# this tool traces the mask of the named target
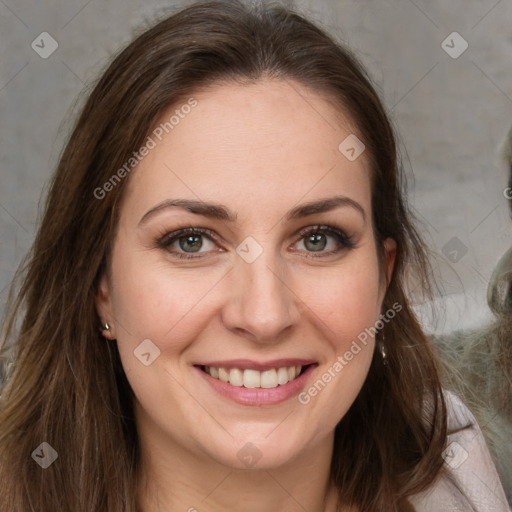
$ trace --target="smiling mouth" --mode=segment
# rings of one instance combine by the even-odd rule
[[[263,371],[248,369],[243,370],[238,368],[233,368],[229,369],[221,367],[200,366],[200,369],[212,377],[221,381],[237,387],[270,389],[285,385],[299,377],[310,365],[303,366],[291,366],[274,368]]]

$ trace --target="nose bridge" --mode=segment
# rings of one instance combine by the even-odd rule
[[[287,284],[288,274],[285,264],[281,261],[278,254],[269,247],[263,248],[260,244],[260,250],[250,239],[245,247],[243,242],[237,250],[240,257],[236,259],[234,271],[232,277],[232,288],[225,311],[224,320],[227,326],[232,329],[243,330],[251,334],[253,338],[261,342],[276,340],[283,330],[297,322],[299,316],[294,295]]]

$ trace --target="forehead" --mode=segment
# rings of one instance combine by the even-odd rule
[[[370,196],[369,172],[365,152],[352,162],[344,152],[343,141],[355,135],[361,139],[354,121],[338,109],[330,98],[290,80],[266,80],[247,85],[222,83],[200,90],[174,105],[164,112],[150,135],[156,144],[133,171],[127,193],[127,200],[136,193],[138,202],[150,207],[156,202],[175,197],[235,203],[240,209],[257,204],[260,210],[270,211],[275,203],[290,207],[302,200],[307,201],[340,193],[351,197],[369,208]],[[194,105],[191,109],[184,105]]]

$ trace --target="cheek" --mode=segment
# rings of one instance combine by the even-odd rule
[[[201,333],[210,317],[215,300],[215,284],[221,282],[225,269],[173,269],[162,263],[152,263],[145,253],[125,253],[115,261],[114,288],[113,299],[118,349],[124,370],[131,387],[140,402],[158,418],[164,404],[174,407],[175,412],[191,399],[175,381],[180,381],[180,356]],[[169,393],[169,389],[174,389],[174,393]]]
[[[348,265],[344,268],[325,269],[315,274],[310,272],[311,278],[306,277],[302,279],[301,294],[305,302],[324,324],[329,338],[337,337],[341,344],[349,337],[357,336],[361,331],[375,323],[379,316],[381,307],[381,291],[379,285],[379,276],[376,258],[369,256],[360,260],[353,265]]]
[[[143,340],[150,339],[163,352],[180,352],[201,328],[201,318],[206,318],[207,311],[211,310],[215,294],[215,286],[220,284],[226,272],[225,268],[174,268],[162,261],[156,262],[154,258],[149,257],[147,252],[134,252],[124,251],[120,245],[114,262],[113,291],[114,314],[117,323],[116,332],[121,351],[133,351]]]
[[[330,347],[325,353],[324,363],[314,380],[298,397],[299,403],[308,409],[308,421],[319,437],[332,431],[351,406],[359,393],[365,381],[373,358],[375,326],[381,314],[380,289],[378,283],[379,276],[376,258],[368,254],[368,258],[359,259],[357,265],[347,265],[345,269],[330,270],[313,284],[313,279],[303,281],[302,291],[305,301],[311,309],[311,317],[316,317],[315,328],[316,336],[323,338]]]

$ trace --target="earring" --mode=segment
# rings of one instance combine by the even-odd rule
[[[380,344],[380,349],[383,361],[383,364],[386,365],[388,364],[387,356],[387,352],[383,340]]]
[[[110,326],[109,326],[108,322],[104,322],[106,323],[103,326],[103,330],[108,330],[106,331],[110,330]]]

